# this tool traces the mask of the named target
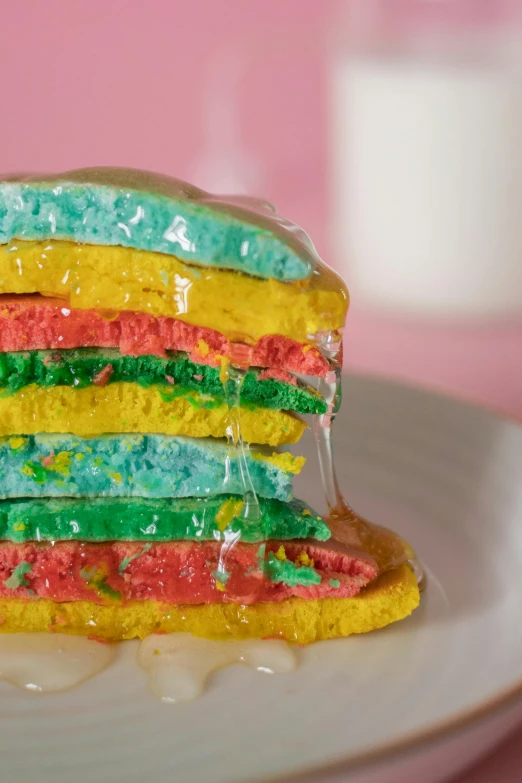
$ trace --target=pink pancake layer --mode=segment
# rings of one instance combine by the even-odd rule
[[[36,295],[18,296],[0,295],[0,352],[45,349],[67,349],[85,347],[117,348],[124,354],[165,356],[166,350],[187,352],[194,362],[219,366],[221,356],[230,357],[236,364],[277,369],[293,373],[324,377],[328,371],[328,364],[316,348],[279,335],[265,335],[253,346],[229,342],[225,336],[214,330],[187,324],[177,319],[153,316],[134,312],[104,313],[100,311],[70,309],[64,300]]]
[[[154,543],[150,548],[135,542],[84,543],[76,541],[59,542],[54,545],[33,542],[24,544],[0,543],[0,597],[44,597],[60,602],[66,601],[87,600],[102,604],[146,599],[179,604],[193,604],[231,602],[250,604],[261,602],[276,602],[294,596],[309,599],[328,597],[350,597],[358,593],[362,587],[377,576],[377,566],[373,560],[330,542],[305,541],[283,542],[286,556],[293,561],[304,551],[315,561],[315,567],[321,576],[321,584],[309,586],[274,583],[264,575],[262,558],[270,551],[277,551],[282,542],[271,541],[266,543],[266,552],[257,544],[238,544],[225,552],[217,541]],[[13,569],[22,564],[22,568],[13,574]]]

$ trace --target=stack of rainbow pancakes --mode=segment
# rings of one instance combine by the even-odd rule
[[[327,401],[308,383],[329,373],[328,361],[317,348],[317,335],[343,329],[348,299],[343,282],[319,260],[307,236],[261,201],[218,198],[175,179],[124,169],[87,169],[56,176],[8,177],[0,180],[0,632],[68,632],[109,640],[144,637],[151,633],[184,631],[211,638],[281,638],[302,643],[371,630],[407,616],[419,602],[416,580],[407,564],[383,571],[371,553],[335,541],[327,521],[292,493],[292,477],[302,470],[305,459],[288,451],[308,426],[305,417],[326,415]]]

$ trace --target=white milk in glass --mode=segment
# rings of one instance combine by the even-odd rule
[[[334,197],[336,257],[359,301],[383,308],[430,315],[495,316],[522,310],[522,69],[517,59],[502,56],[466,60],[394,55],[355,55],[337,58],[332,71],[332,180]]]

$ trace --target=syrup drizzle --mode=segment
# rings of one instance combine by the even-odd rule
[[[241,517],[245,525],[257,526],[262,516],[259,503],[249,471],[247,461],[248,445],[244,443],[241,432],[240,409],[241,388],[247,371],[239,366],[228,363],[222,370],[224,391],[229,413],[229,423],[226,431],[229,444],[233,450],[238,466],[242,486],[243,502]],[[236,533],[225,532],[223,542],[220,551],[216,576],[222,587],[226,589],[226,581],[228,577],[227,562],[228,555],[241,538],[241,534],[238,530]],[[230,464],[227,458],[224,486],[225,492],[230,473]]]
[[[325,377],[318,380],[317,389],[323,396],[328,406],[327,412],[314,417],[314,431],[323,486],[329,510],[328,522],[334,538],[348,546],[364,551],[372,556],[378,565],[380,573],[409,563],[415,573],[420,589],[424,587],[425,579],[422,567],[410,545],[398,535],[387,529],[369,522],[354,511],[345,500],[339,486],[334,466],[332,434],[333,422],[340,407],[342,395],[342,333],[338,331],[324,333],[316,336],[316,341],[321,352],[328,361],[331,369]]]
[[[261,518],[259,502],[249,472],[247,460],[248,446],[242,439],[240,419],[240,404],[241,388],[244,381],[246,371],[240,367],[230,364],[227,369],[224,383],[225,395],[229,413],[229,424],[227,428],[227,438],[234,449],[243,488],[243,496],[244,504],[242,515],[247,522],[255,525]]]
[[[164,702],[176,702],[192,700],[202,693],[205,683],[211,672],[237,663],[241,663],[257,671],[272,674],[281,674],[293,671],[297,665],[295,653],[286,642],[275,640],[219,641],[198,638],[186,633],[176,633],[167,635],[158,635],[146,637],[141,643],[138,655],[138,663],[148,674],[149,689]]]

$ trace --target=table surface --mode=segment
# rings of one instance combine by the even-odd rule
[[[479,325],[468,322],[459,324],[431,323],[359,311],[351,309],[345,336],[345,365],[347,369],[408,382],[472,401],[522,421],[522,321]],[[522,780],[522,726],[515,735],[485,760],[451,783],[511,783]]]

